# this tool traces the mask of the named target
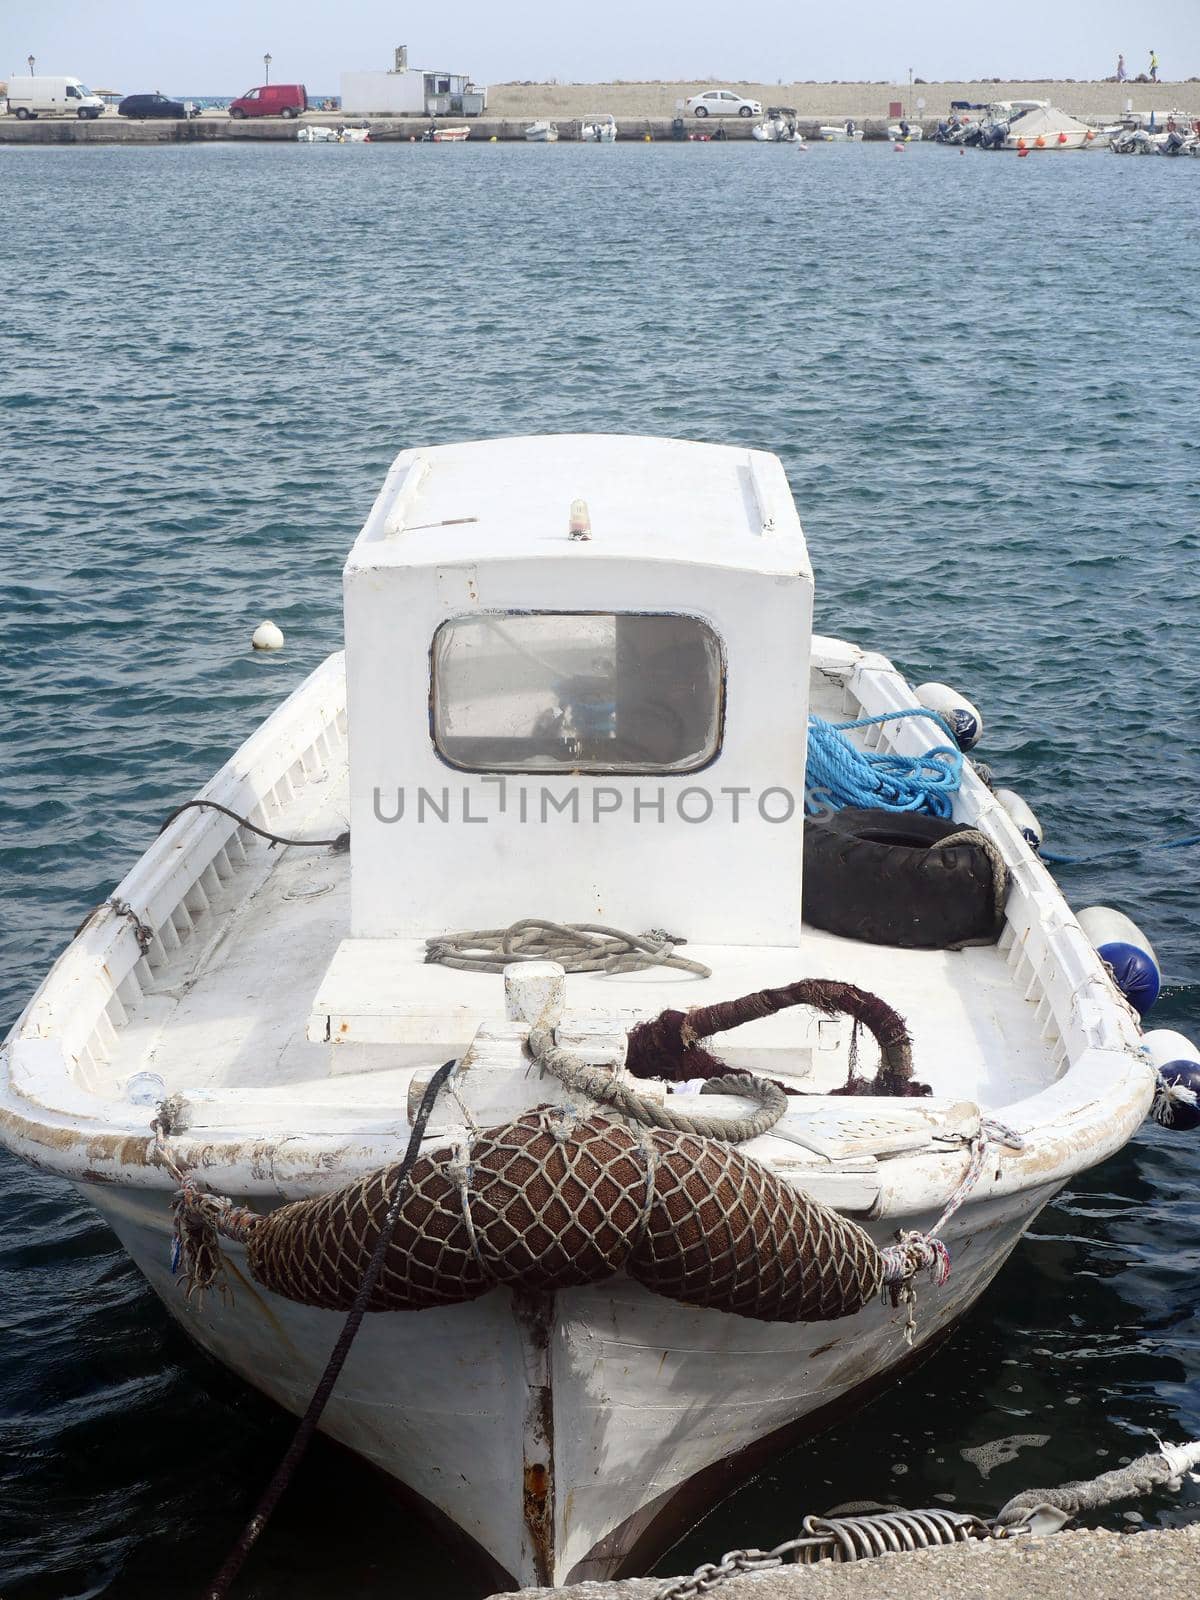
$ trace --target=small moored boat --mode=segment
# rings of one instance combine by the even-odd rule
[[[580,125],[579,138],[581,142],[615,143],[618,136],[618,127],[614,117],[610,114],[590,114],[584,117]]]
[[[858,127],[853,119],[849,119],[843,124],[821,125],[818,130],[817,137],[821,142],[862,142],[864,135],[864,131]]]
[[[754,126],[751,131],[753,138],[758,141],[791,144],[805,148],[803,138],[799,131],[797,119],[798,114],[794,107],[769,107],[766,115],[762,122]]]
[[[1095,131],[1087,124],[1048,103],[1032,104],[1023,110],[1020,102],[1014,102],[1014,115],[1001,118],[992,125],[994,131],[990,138],[986,126],[980,140],[981,147],[1020,151],[1067,150],[1080,150],[1095,140]]]
[[[318,143],[335,143],[339,144],[372,142],[369,124],[364,123],[358,127],[313,125],[302,126],[297,132],[297,140],[301,142]]]
[[[553,121],[540,120],[526,127],[524,137],[529,142],[557,142],[559,138],[559,132],[557,126]]]
[[[502,1585],[546,1585],[645,1570],[682,1527],[773,1450],[890,1380],[970,1308],[1059,1187],[1127,1142],[1162,1087],[1130,1007],[1019,826],[962,755],[981,730],[978,711],[938,682],[914,690],[883,655],[811,633],[814,583],[803,533],[780,461],[760,451],[656,438],[563,435],[408,449],[396,459],[344,568],[346,647],[307,677],[162,833],[77,933],[18,1020],[0,1058],[0,1141],[18,1157],[69,1180],[98,1208],[178,1322],[201,1347],[291,1411],[303,1411],[360,1288],[370,1306],[320,1425],[403,1485],[474,1546]],[[837,772],[920,773],[937,814],[899,814],[842,804]],[[1195,1102],[1200,1066],[1160,1040],[1171,1091]]]
[[[441,142],[456,143],[465,142],[470,136],[470,125],[448,126],[440,126],[436,124],[432,124],[423,136],[423,142]]]

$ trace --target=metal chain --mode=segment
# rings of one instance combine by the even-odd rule
[[[1057,1531],[1079,1511],[1144,1494],[1161,1484],[1178,1489],[1183,1475],[1200,1463],[1200,1442],[1175,1447],[1159,1442],[1159,1450],[1092,1480],[1067,1484],[1057,1489],[1029,1491],[1013,1499],[990,1521],[970,1513],[949,1512],[944,1509],[898,1510],[824,1518],[811,1515],[803,1518],[801,1535],[766,1551],[753,1548],[730,1551],[718,1562],[700,1566],[691,1575],[670,1580],[656,1595],[654,1600],[687,1600],[704,1595],[738,1574],[780,1567],[789,1554],[803,1565],[825,1560],[851,1562],[889,1553],[947,1547],[975,1540],[1003,1539]]]

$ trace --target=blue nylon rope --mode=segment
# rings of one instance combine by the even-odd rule
[[[1170,850],[1200,845],[1200,833],[1171,840],[1144,845],[1131,844],[1089,854],[1075,856],[1057,853],[1042,848],[1039,853],[1044,861],[1058,865],[1073,865],[1155,850]]]
[[[924,708],[914,708],[833,724],[812,714],[809,719],[805,813],[814,816],[829,808],[839,810],[847,806],[902,812],[920,812],[945,818],[952,815],[953,796],[960,788],[964,757],[956,744],[940,746],[915,757],[861,751],[842,736],[842,731],[907,717],[930,717],[953,738],[947,723],[938,713]]]

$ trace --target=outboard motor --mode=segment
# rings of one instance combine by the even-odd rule
[[[847,135],[852,137],[856,131],[856,125],[854,119],[847,119],[845,126],[845,131]]]
[[[1170,156],[1177,156],[1181,151],[1185,142],[1185,136],[1177,130],[1172,130],[1168,134],[1161,148],[1161,153]]]

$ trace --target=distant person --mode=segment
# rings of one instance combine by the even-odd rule
[[[1122,52],[1118,57],[1116,72],[1116,81],[1119,83],[1125,82],[1127,78],[1127,70],[1125,60]]]
[[[1150,61],[1149,74],[1151,82],[1158,83],[1158,69],[1159,65],[1157,55],[1152,48],[1150,54]]]

